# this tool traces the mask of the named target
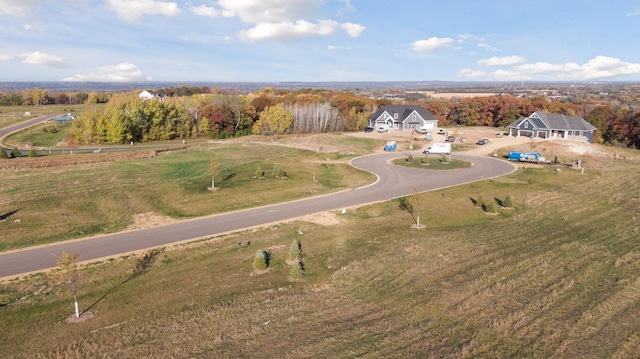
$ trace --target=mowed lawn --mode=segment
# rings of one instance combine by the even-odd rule
[[[344,214],[332,213],[165,249],[161,252],[142,254],[93,264],[81,270],[78,296],[84,322],[66,323],[73,312],[72,294],[44,274],[3,283],[0,288],[1,355],[30,358],[138,358],[143,357],[302,358],[633,358],[640,352],[640,181],[637,161],[585,157],[586,171],[552,167],[529,166],[502,178],[429,193],[422,216],[423,230],[411,229],[412,219],[397,200],[353,209]],[[187,195],[187,205],[161,197],[158,205],[146,198],[149,208],[166,208],[169,213],[197,215],[205,209],[189,209],[194,200],[186,194],[206,184],[185,182],[175,200]],[[293,240],[300,238],[306,271],[303,279],[292,279],[286,259]],[[499,215],[489,215],[473,204],[479,199],[500,202],[508,195],[513,199],[514,209],[498,208]],[[257,250],[271,251],[270,270],[256,273],[251,264]],[[160,166],[168,181],[179,177],[182,172],[178,160],[169,167]],[[113,176],[135,182],[144,180],[118,171],[105,178],[105,185],[116,183]],[[232,178],[221,182],[221,194],[233,187]],[[149,185],[161,186],[156,174]],[[142,165],[145,171],[153,171],[153,166]],[[209,155],[199,160],[206,166]],[[251,241],[248,248],[237,243]]]
[[[0,215],[12,214],[8,219],[0,222],[0,251],[25,247],[122,230],[133,224],[134,216],[149,213],[165,217],[169,220],[178,220],[303,198],[360,186],[374,181],[373,175],[355,169],[346,163],[354,155],[324,154],[289,147],[243,143],[194,146],[189,149],[162,153],[152,159],[94,163],[90,164],[16,171],[0,171],[0,180],[4,184],[0,189]],[[218,174],[214,177],[216,192],[208,191],[212,184],[211,158],[218,163]]]

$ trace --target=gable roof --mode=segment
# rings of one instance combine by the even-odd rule
[[[391,117],[395,119],[394,114],[398,114],[396,121],[403,122],[415,111],[421,116],[423,120],[428,121],[438,121],[436,117],[432,115],[429,111],[420,106],[414,105],[387,105],[380,109],[370,116],[369,119],[376,119],[386,111]]]
[[[537,111],[528,117],[518,119],[508,126],[508,128],[519,128],[521,124],[527,121],[533,125],[535,129],[553,129],[583,131],[587,131],[587,132],[596,130],[596,128],[588,122],[582,118],[577,116],[569,116],[562,114],[554,114],[541,111]]]

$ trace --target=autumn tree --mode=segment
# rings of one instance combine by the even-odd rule
[[[56,278],[72,292],[74,299],[74,306],[76,318],[80,316],[79,313],[77,297],[77,290],[80,280],[78,270],[78,265],[77,263],[80,256],[78,253],[72,253],[62,252],[61,256],[57,260],[57,268],[53,273]]]
[[[252,131],[254,134],[279,135],[289,133],[293,120],[293,114],[280,103],[266,108],[260,115],[259,119],[253,126]]]

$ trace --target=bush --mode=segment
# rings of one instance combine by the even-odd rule
[[[412,163],[414,162],[414,158],[412,154],[409,154],[406,160],[408,163]]]
[[[23,156],[17,147],[13,147],[11,151],[11,153],[10,157],[13,158],[17,158]]]
[[[270,260],[270,253],[266,251],[258,251],[255,256],[252,264],[254,269],[259,270],[265,270],[268,268]]]
[[[482,195],[480,195],[476,200],[475,206],[483,208],[484,206],[484,201]]]
[[[510,195],[507,195],[504,200],[503,202],[503,206],[508,208],[512,208],[513,207],[513,203],[512,199]]]
[[[31,157],[37,157],[37,153],[35,149],[33,147],[29,149],[28,156]]]
[[[6,159],[10,158],[10,157],[6,151],[5,149],[0,147],[0,159]]]
[[[289,251],[289,255],[288,259],[291,261],[296,261],[300,259],[302,255],[302,250],[301,241],[298,239],[294,239],[290,247]]]
[[[304,263],[301,257],[292,267],[290,271],[290,273],[291,277],[295,278],[299,278],[303,277],[305,273],[304,264]]]
[[[490,201],[485,204],[484,204],[483,208],[486,212],[491,213],[496,213],[497,211],[496,205],[494,201]]]

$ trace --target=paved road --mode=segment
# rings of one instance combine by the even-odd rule
[[[352,160],[351,164],[358,168],[377,174],[378,180],[370,185],[333,194],[241,211],[211,216],[148,229],[124,232],[21,250],[0,254],[0,278],[5,279],[33,272],[43,271],[55,267],[56,258],[64,251],[80,253],[82,260],[87,261],[110,257],[154,247],[202,238],[268,224],[315,213],[352,207],[364,204],[389,200],[411,194],[414,188],[427,191],[450,187],[500,176],[512,173],[517,168],[506,161],[487,157],[458,154],[452,157],[473,162],[474,166],[463,170],[442,171],[410,168],[391,165],[387,162],[392,158],[405,157],[405,153],[385,153],[359,157]]]
[[[60,114],[49,114],[47,115],[43,115],[11,126],[1,129],[0,130],[0,148],[6,148],[1,145],[2,139],[8,135],[17,132],[26,128],[37,124],[58,116]]]

